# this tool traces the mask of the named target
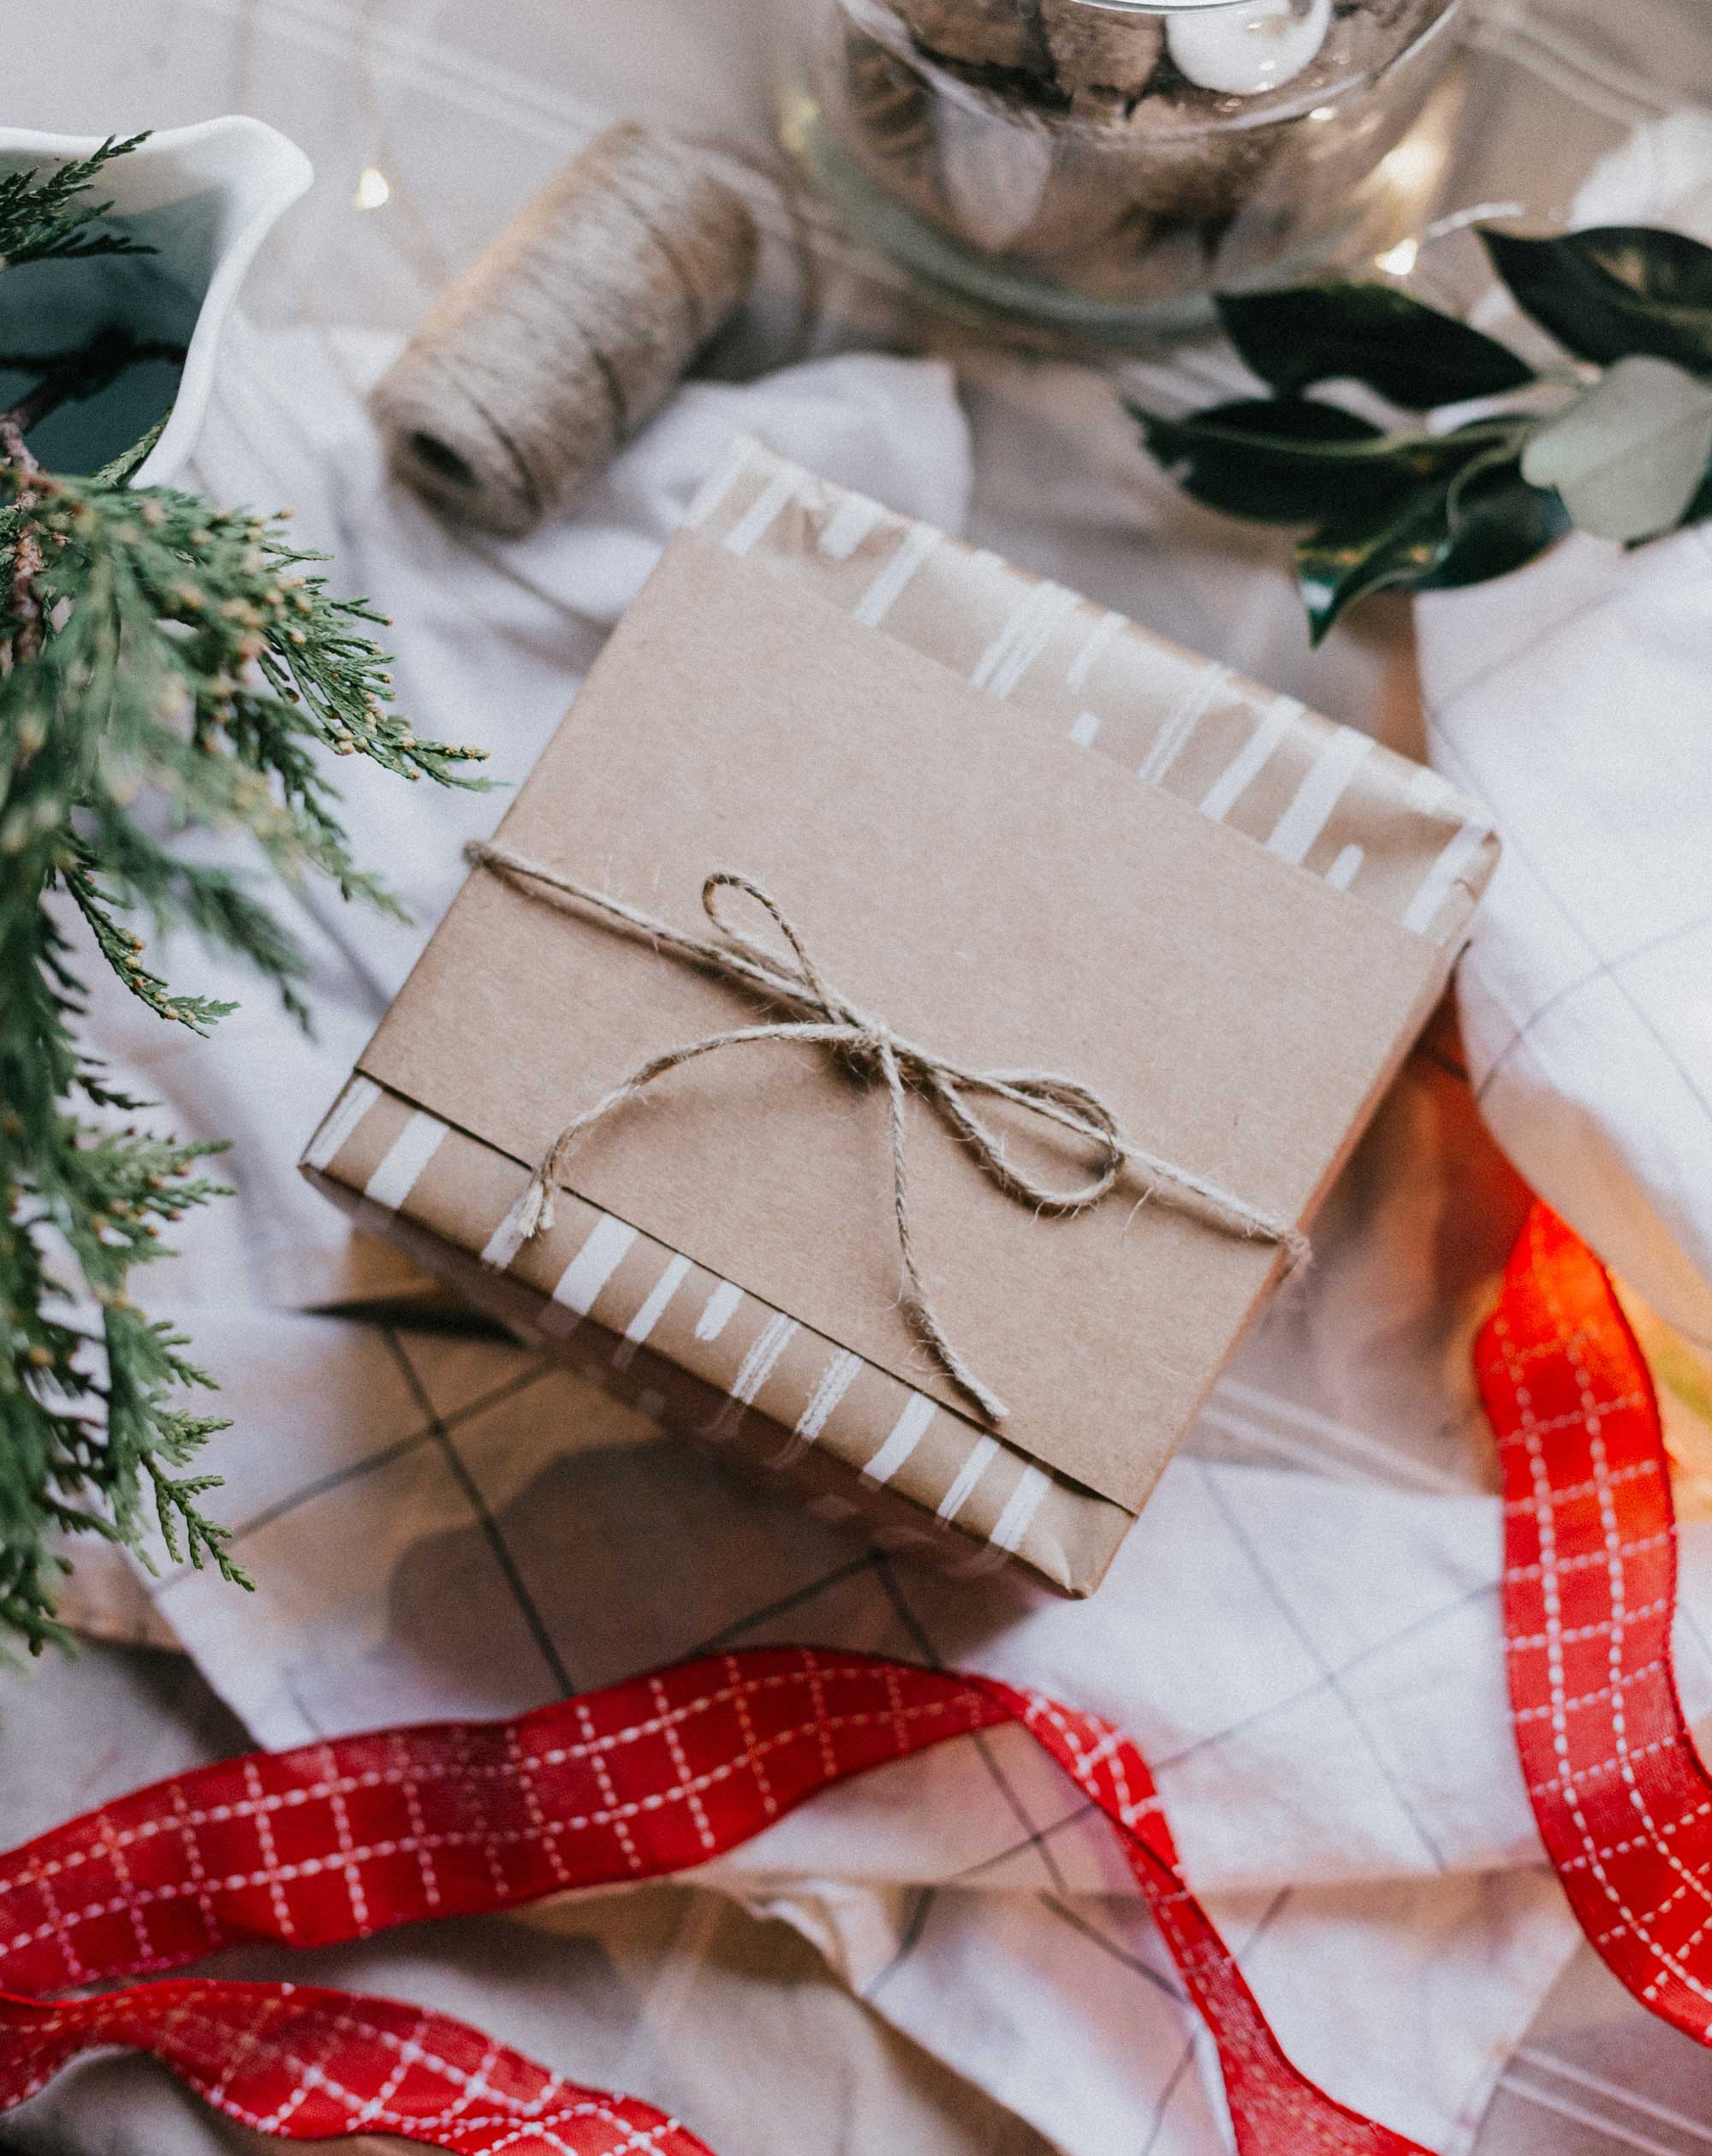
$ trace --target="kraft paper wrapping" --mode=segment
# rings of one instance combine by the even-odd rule
[[[704,494],[503,823],[501,843],[687,928],[706,872],[736,868],[773,888],[832,981],[904,1033],[975,1066],[1060,1067],[1097,1087],[1142,1141],[1284,1217],[1308,1220],[1442,988],[1497,852],[1493,835],[1436,776],[1081,599],[740,442]],[[1016,1561],[1063,1593],[1091,1592],[1279,1266],[1278,1251],[1123,1193],[1075,1221],[1040,1221],[995,1190],[924,1109],[912,1122],[911,1173],[932,1288],[954,1339],[1014,1409],[1001,1434],[984,1428],[912,1340],[900,1313],[883,1112],[877,1097],[812,1051],[751,1045],[681,1070],[574,1155],[552,1230],[523,1244],[513,1218],[530,1169],[556,1129],[647,1054],[758,1015],[740,994],[542,895],[484,871],[473,876],[311,1147],[304,1167],[337,1201],[514,1330],[597,1371],[659,1419],[956,1570]]]

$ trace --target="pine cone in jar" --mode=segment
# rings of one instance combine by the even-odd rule
[[[1261,184],[1281,146],[1281,130],[1269,127],[1234,129],[1219,124],[1223,116],[1204,93],[1186,89],[1154,91],[1138,103],[1112,134],[1121,140],[1121,153],[1112,157],[1110,179],[1132,210],[1153,219],[1217,223],[1235,216]]]
[[[1084,4],[1082,0],[1040,0],[1042,27],[1057,84],[1068,95],[1072,114],[1090,118],[1116,116],[1131,108],[1144,94],[1165,50],[1165,25],[1162,17],[1143,15],[1126,15]]]
[[[1040,94],[1049,94],[1052,85],[1051,62],[1040,19],[1041,0],[888,0],[888,4],[923,56],[978,79],[1007,76],[1033,78]]]

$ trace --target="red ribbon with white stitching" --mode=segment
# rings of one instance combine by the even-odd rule
[[[177,1969],[236,1942],[326,1945],[437,1915],[496,1910],[564,1891],[672,1874],[739,1844],[821,1790],[951,1738],[1015,1719],[1030,1731],[1111,1823],[1219,2056],[1242,2156],[1424,2156],[1415,2145],[1337,2104],[1290,2066],[1213,1925],[1184,1885],[1146,1763],[1122,1734],[1096,1719],[992,1681],[824,1649],[763,1648],[690,1662],[507,1722],[383,1731],[222,1764],[155,1785],[67,1825],[0,1861],[0,2110],[24,2101],[79,2052],[117,2045],[157,2056],[218,2109],[265,2134],[306,2141],[372,2130],[474,2156],[706,2156],[693,2134],[642,2102],[574,2086],[449,2017],[404,2005],[294,1985],[167,1981],[90,1994],[89,1986]],[[1673,1515],[1656,1408],[1642,1357],[1600,1267],[1559,1221],[1537,1208],[1517,1249],[1477,1359],[1507,1475],[1506,1621],[1517,1737],[1542,1832],[1578,1917],[1611,1968],[1652,2008],[1705,2042],[1712,2001],[1712,1791],[1678,1706],[1669,1655],[1675,1579]]]
[[[1704,2044],[1712,2022],[1712,1783],[1691,1737],[1678,1696],[1671,1648],[1677,1583],[1674,1513],[1659,1412],[1646,1362],[1602,1268],[1568,1228],[1543,1206],[1534,1209],[1509,1262],[1499,1307],[1477,1346],[1477,1372],[1502,1456],[1506,1510],[1505,1624],[1513,1714],[1519,1755],[1542,1838],[1584,1931],[1614,1973],[1650,2009]]]
[[[996,1683],[838,1651],[761,1648],[687,1663],[503,1723],[383,1731],[217,1765],[136,1792],[0,1860],[0,2109],[24,2100],[79,2052],[115,2045],[153,2053],[220,2110],[264,2133],[303,2141],[375,2130],[456,2151],[588,2156],[695,2156],[704,2144],[650,2106],[571,2085],[463,2025],[414,2007],[306,1987],[178,1981],[65,1999],[92,1983],[175,1969],[241,1940],[324,1945],[431,1916],[500,1910],[561,1892],[671,1874],[740,1844],[821,1790],[944,1741],[1013,1719],[1022,1724],[1112,1823],[1192,1998],[1214,2036],[1244,2156],[1423,2156],[1415,2145],[1340,2106],[1289,2065],[1224,1944],[1183,1883],[1148,1768],[1131,1742],[1103,1722]]]

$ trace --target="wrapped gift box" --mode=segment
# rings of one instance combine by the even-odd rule
[[[897,1032],[966,1067],[1060,1071],[1097,1090],[1134,1140],[1280,1221],[1307,1223],[1444,986],[1497,851],[1491,832],[1436,775],[1104,610],[743,443],[705,490],[500,828],[498,844],[681,930],[704,931],[700,888],[714,870],[739,870],[775,894],[829,982]],[[555,1133],[651,1055],[707,1034],[766,1021],[754,995],[491,864],[476,869],[306,1152],[305,1171],[338,1202],[526,1338],[593,1366],[659,1419],[960,1570],[1015,1561],[1064,1593],[1091,1592],[1246,1322],[1285,1265],[1284,1250],[1123,1183],[1103,1204],[1069,1217],[1043,1216],[1002,1191],[921,1096],[907,1113],[912,1215],[924,1274],[948,1335],[1010,1409],[996,1428],[923,1348],[902,1311],[887,1096],[817,1046],[749,1042],[676,1068],[587,1135],[563,1167],[550,1229],[525,1237],[525,1193]],[[1085,1147],[1000,1110],[1017,1159],[1061,1185],[1085,1170]]]

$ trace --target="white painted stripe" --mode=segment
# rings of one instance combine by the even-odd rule
[[[615,1368],[627,1368],[639,1347],[646,1341],[691,1269],[691,1260],[681,1255],[675,1255],[627,1327],[612,1358]]]
[[[732,1400],[745,1407],[753,1403],[799,1328],[797,1322],[777,1312],[770,1318],[746,1356],[729,1391]]]
[[[817,1517],[830,1523],[844,1523],[859,1516],[859,1508],[849,1501],[833,1494],[827,1494],[813,1500],[806,1508]]]
[[[381,1088],[367,1077],[354,1077],[320,1125],[304,1155],[306,1165],[317,1171],[325,1171],[370,1109],[381,1096]]]
[[[1073,745],[1084,747],[1091,746],[1098,734],[1102,722],[1100,714],[1091,710],[1085,710],[1079,714],[1071,727],[1069,737]]]
[[[1349,888],[1364,864],[1365,857],[1364,847],[1352,842],[1343,848],[1327,872],[1325,881],[1332,888],[1342,891]]]
[[[734,1380],[728,1388],[730,1402],[701,1427],[704,1436],[722,1439],[735,1428],[744,1411],[754,1401],[800,1328],[796,1322],[776,1312],[770,1319],[744,1358]]]
[[[634,1227],[603,1213],[554,1287],[550,1307],[543,1312],[543,1324],[557,1333],[571,1330],[589,1314],[596,1300],[636,1241],[639,1232]],[[559,1313],[569,1314],[568,1327]]]
[[[839,1351],[830,1360],[795,1428],[794,1436],[811,1444],[817,1440],[864,1365],[860,1357],[847,1351]]]
[[[494,1230],[481,1254],[480,1263],[490,1269],[502,1270],[508,1267],[525,1239],[522,1221],[533,1186],[532,1179]]]
[[[1031,1464],[1025,1468],[1019,1483],[1005,1506],[989,1539],[994,1548],[1012,1553],[1019,1548],[1052,1484],[1052,1478],[1038,1467]]]
[[[695,528],[709,520],[727,498],[758,446],[750,437],[732,437],[692,501],[684,518],[686,527]]]
[[[694,1328],[694,1339],[704,1344],[716,1340],[740,1307],[743,1300],[743,1291],[729,1282],[721,1281],[711,1292]]]
[[[1078,594],[1063,587],[1045,586],[1041,602],[1025,636],[1019,638],[1014,649],[991,683],[992,694],[1002,698],[1010,697],[1052,640],[1085,603]]]
[[[1369,757],[1374,746],[1370,738],[1350,728],[1339,726],[1321,751],[1268,840],[1268,849],[1284,861],[1299,865],[1318,840],[1362,763]]]
[[[1487,842],[1489,834],[1483,826],[1468,823],[1444,848],[1404,914],[1404,926],[1427,934],[1464,870],[1471,864]]]
[[[996,671],[1026,630],[1044,595],[1057,588],[1049,585],[1037,585],[1028,589],[1013,608],[999,630],[981,655],[971,675],[972,685],[981,691],[989,689]]]
[[[865,1480],[878,1486],[889,1483],[915,1451],[937,1412],[934,1403],[924,1396],[912,1393],[888,1438],[862,1471]]]
[[[971,1495],[1000,1448],[999,1440],[990,1434],[983,1435],[975,1444],[937,1508],[937,1518],[948,1523],[954,1521]]]
[[[1441,774],[1426,766],[1418,766],[1413,772],[1409,787],[1407,798],[1411,807],[1423,813],[1434,813],[1443,808],[1453,798],[1453,789]]]
[[[918,521],[912,525],[887,564],[881,570],[856,608],[853,618],[865,626],[878,627],[941,542],[942,535],[936,528]]]
[[[1207,792],[1199,805],[1203,813],[1213,820],[1223,821],[1300,717],[1305,708],[1295,698],[1278,697],[1265,709],[1245,746]]]
[[[841,561],[848,560],[886,514],[882,505],[862,496],[845,495],[823,528],[818,542],[820,553],[827,559]]]
[[[1083,604],[1079,594],[1047,581],[1033,587],[983,655],[972,677],[973,685],[1002,699],[1012,694],[1056,632]]]
[[[1128,625],[1126,617],[1112,610],[1104,615],[1088,638],[1067,673],[1066,686],[1073,692],[1079,691],[1089,679],[1094,668],[1110,644]]]
[[[786,1470],[817,1438],[863,1366],[861,1358],[846,1350],[836,1351],[818,1380],[808,1402],[782,1449],[766,1462],[776,1471]]]
[[[1141,778],[1156,783],[1162,782],[1166,773],[1199,723],[1233,680],[1232,669],[1222,662],[1207,662],[1138,769]]]
[[[417,1181],[448,1134],[448,1126],[420,1109],[413,1114],[380,1163],[366,1186],[365,1196],[376,1203],[395,1212],[406,1203]]]
[[[795,498],[803,476],[798,467],[788,466],[773,476],[757,499],[732,527],[722,543],[726,550],[739,556],[749,554],[764,536],[786,507]]]

